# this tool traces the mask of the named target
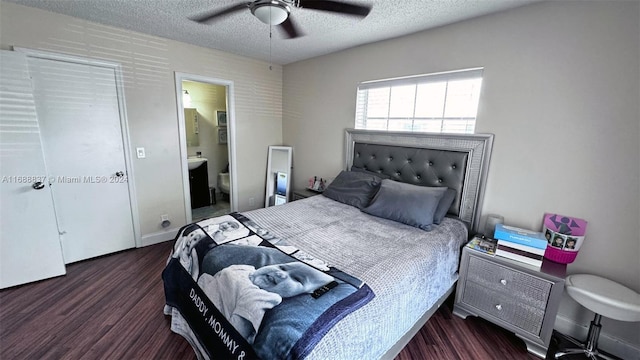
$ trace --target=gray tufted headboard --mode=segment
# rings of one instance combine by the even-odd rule
[[[457,196],[448,213],[457,216],[468,225],[473,232],[477,230],[492,146],[493,134],[473,134],[469,135],[412,133],[402,132],[387,132],[347,129],[346,134],[346,170],[364,170],[378,173],[381,177],[421,186],[445,186],[456,190]]]

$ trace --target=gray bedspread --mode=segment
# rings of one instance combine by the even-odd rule
[[[377,359],[386,353],[412,326],[456,281],[460,249],[467,239],[467,230],[462,222],[448,218],[428,232],[399,223],[365,214],[355,207],[342,204],[321,196],[315,196],[284,205],[242,213],[265,229],[277,229],[275,235],[290,244],[366,282],[372,289],[376,296],[369,304],[349,315],[330,330],[309,355],[308,359]]]

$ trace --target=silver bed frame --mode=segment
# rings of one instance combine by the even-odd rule
[[[452,215],[456,216],[466,224],[472,235],[478,231],[486,181],[488,172],[494,134],[435,134],[404,132],[389,132],[353,129],[347,129],[345,136],[345,170],[351,170],[354,162],[360,154],[356,152],[356,148],[363,149],[361,144],[374,145],[385,145],[385,152],[388,146],[402,150],[408,147],[410,151],[433,150],[466,154],[466,165],[464,171],[460,193],[458,197],[459,203]],[[453,292],[455,288],[455,283],[431,308],[427,310],[411,329],[384,354],[381,359],[393,360]],[[399,165],[388,165],[384,170],[384,174],[393,176],[393,166],[399,167]],[[381,169],[377,170],[382,173]]]

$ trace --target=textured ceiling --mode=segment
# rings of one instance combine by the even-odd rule
[[[396,37],[479,16],[528,4],[539,0],[342,0],[348,3],[368,4],[373,8],[365,19],[327,12],[296,8],[291,9],[291,17],[306,36],[293,39],[284,38],[278,27],[274,27],[272,41],[269,45],[269,26],[254,18],[249,9],[231,14],[207,24],[201,24],[191,21],[187,17],[244,2],[236,0],[5,0],[10,2],[52,11],[95,22],[232,53],[283,65],[364,44]]]

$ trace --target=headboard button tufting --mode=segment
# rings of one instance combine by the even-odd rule
[[[438,179],[438,183],[442,183],[444,181],[442,179]]]
[[[457,166],[454,164],[450,167],[452,167],[452,169],[456,169]]]
[[[429,166],[433,166],[433,162],[430,161],[428,164]]]

